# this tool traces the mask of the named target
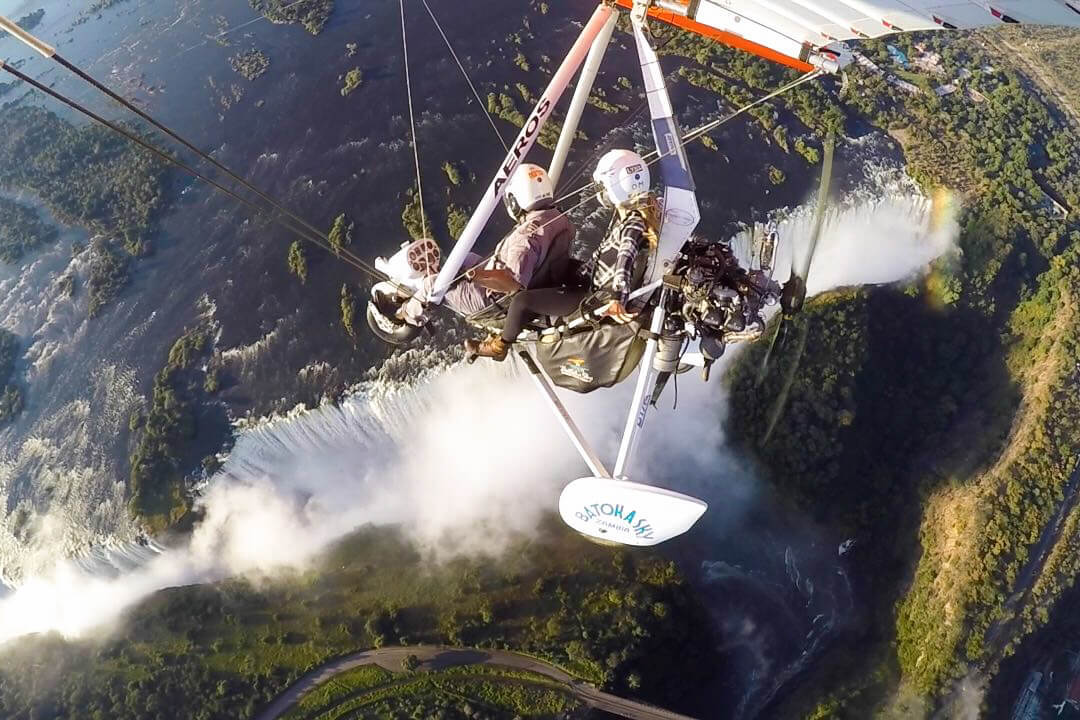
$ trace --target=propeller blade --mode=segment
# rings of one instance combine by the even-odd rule
[[[805,303],[807,288],[806,283],[822,230],[827,206],[832,173],[835,145],[835,136],[830,132],[824,143],[824,158],[817,202],[809,243],[800,263],[793,251],[791,275],[784,287],[781,299],[782,308],[786,314],[792,314],[800,311]]]
[[[757,387],[762,385],[768,373],[772,356],[781,335],[785,330],[785,320],[788,315],[782,314],[777,321],[776,328],[760,367],[755,385]]]
[[[796,353],[784,377],[783,383],[774,403],[766,430],[759,445],[763,447],[768,443],[785,409],[788,396],[793,385],[806,344],[809,330],[809,323],[804,319],[801,325]]]
[[[807,280],[822,232],[831,184],[835,146],[835,136],[830,132],[824,143],[824,159],[817,203],[809,243],[801,262],[798,266],[793,252],[792,259],[792,275],[783,289],[781,304],[784,315],[781,320],[802,310],[805,303],[807,288]],[[762,447],[769,441],[782,415],[805,349],[809,330],[809,322],[804,321],[801,325],[795,353],[785,375],[782,387],[774,402],[766,431],[761,441]],[[767,368],[763,368],[759,378],[759,384],[764,378]],[[771,345],[766,357],[766,365],[773,349]]]

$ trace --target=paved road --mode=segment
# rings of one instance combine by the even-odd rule
[[[306,674],[279,696],[257,716],[256,720],[276,720],[311,690],[335,676],[363,665],[374,664],[394,673],[402,673],[402,660],[408,655],[415,655],[421,664],[419,669],[438,670],[467,665],[492,665],[528,671],[547,677],[566,686],[568,692],[588,706],[632,720],[694,720],[682,715],[603,692],[588,684],[575,680],[559,668],[536,659],[508,651],[454,648],[438,646],[409,646],[384,648],[355,653],[330,662]]]

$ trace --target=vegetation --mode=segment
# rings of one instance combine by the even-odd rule
[[[761,129],[813,163],[820,162],[818,138],[827,125],[861,118],[889,130],[903,145],[910,171],[930,193],[942,185],[965,193],[958,254],[937,262],[926,280],[906,287],[836,293],[812,302],[804,316],[789,328],[788,348],[807,343],[784,412],[768,442],[760,447],[792,354],[782,355],[760,387],[755,378],[765,347],[755,345],[733,373],[733,434],[758,455],[771,481],[820,521],[858,539],[855,575],[864,575],[873,611],[865,626],[829,653],[804,681],[807,694],[793,693],[777,716],[870,717],[891,697],[935,699],[974,668],[989,676],[1024,636],[1045,621],[1060,594],[1078,575],[1080,513],[1066,494],[1080,444],[1078,373],[1080,346],[1075,300],[1080,292],[1080,226],[1054,212],[1048,191],[1070,204],[1080,198],[1080,164],[1075,133],[1013,71],[983,71],[991,60],[972,38],[932,34],[891,38],[913,57],[917,41],[940,53],[946,77],[968,68],[985,102],[974,102],[962,93],[940,98],[931,94],[899,96],[862,68],[850,71],[854,87],[844,108],[827,99],[828,123],[813,123],[800,108],[817,102],[813,93],[783,101],[810,132],[777,134],[780,120],[756,117]],[[751,63],[743,63],[738,84],[764,87]],[[865,43],[862,49],[876,61],[887,62],[883,43]]]
[[[610,102],[606,99],[607,95],[605,90],[599,87],[595,87],[587,100],[588,104],[607,114],[615,114],[628,112],[630,108],[627,106]]]
[[[363,665],[336,676],[331,680],[317,687],[300,699],[294,708],[283,716],[283,720],[302,720],[324,710],[328,709],[355,694],[389,684],[394,678],[393,674],[376,665]]]
[[[1020,68],[1034,77],[1052,93],[1062,108],[1071,114],[1075,123],[1080,119],[1080,35],[1075,28],[1023,26],[1003,28],[997,33],[981,33],[981,38],[999,50],[1002,57],[1012,57],[1020,61]]]
[[[164,205],[164,168],[160,163],[109,131],[96,125],[74,126],[52,113],[36,107],[18,107],[0,115],[0,186],[24,189],[41,198],[63,223],[81,225],[98,232],[119,235],[127,249],[135,255],[145,249],[146,239]]]
[[[65,224],[82,226],[103,237],[95,242],[90,282],[90,314],[95,315],[118,293],[126,278],[127,256],[140,256],[148,251],[150,238],[166,203],[166,172],[161,164],[106,129],[93,125],[76,126],[39,107],[22,106],[0,114],[0,187],[26,191],[43,201],[53,215]]]
[[[329,702],[316,706],[308,714],[292,713],[291,718],[311,717],[326,720],[351,717],[374,718],[399,717],[492,720],[507,720],[529,718],[562,718],[578,704],[570,698],[567,690],[542,676],[524,672],[508,671],[482,666],[469,666],[436,673],[427,673],[390,681],[379,687],[360,688],[349,694],[337,693]]]
[[[344,76],[343,86],[340,91],[342,96],[348,96],[362,85],[363,81],[363,73],[359,67],[355,67],[347,72]]]
[[[56,240],[59,234],[55,227],[42,219],[33,209],[6,198],[0,197],[0,261],[11,264],[20,260],[24,254],[33,250],[42,245],[50,244]]]
[[[125,1],[126,0],[93,0],[85,12],[89,14],[97,13],[110,8]]]
[[[520,128],[524,126],[527,116],[518,110],[514,98],[505,93],[488,93],[487,100],[488,111],[493,115]],[[542,146],[553,151],[557,144],[561,129],[562,122],[558,117],[556,113],[552,112],[540,132],[537,142]],[[586,140],[587,136],[579,130],[577,134],[578,139]]]
[[[252,50],[229,57],[228,61],[231,68],[248,80],[252,81],[267,72],[270,66],[270,59],[261,51],[257,49]]]
[[[12,380],[15,370],[15,365],[19,355],[20,345],[18,339],[13,333],[0,328],[0,389],[0,427],[16,417],[21,411],[23,407],[22,391]]]
[[[334,253],[340,255],[341,251],[352,244],[352,232],[354,228],[354,223],[349,220],[345,213],[341,213],[335,220],[327,236],[330,246]]]
[[[419,197],[412,188],[406,192],[406,202],[401,215],[403,226],[413,239],[422,239],[425,235],[424,229],[428,227],[429,235],[431,226],[430,220],[423,208]]]
[[[553,519],[544,533],[517,541],[497,558],[458,558],[434,565],[392,528],[366,528],[349,537],[308,568],[255,584],[240,579],[162,591],[130,611],[111,637],[69,642],[55,635],[26,637],[8,644],[0,656],[0,717],[16,720],[42,716],[104,718],[114,720],[204,718],[208,720],[249,718],[303,673],[339,655],[388,641],[519,649],[554,662],[587,679],[627,693],[627,678],[636,677],[643,697],[679,708],[694,687],[709,680],[715,660],[708,621],[674,566],[653,553],[614,551],[587,543]],[[388,686],[383,671],[361,669],[307,696],[299,716],[306,717],[345,698],[379,717],[390,716],[379,708],[452,707],[450,717],[461,717],[465,703],[489,717],[549,717],[569,705],[563,690],[525,673],[470,667],[451,672],[403,674]],[[487,707],[517,708],[505,714]],[[357,695],[374,688],[380,695]]]
[[[171,347],[166,364],[154,377],[150,408],[140,425],[130,459],[130,487],[132,512],[154,533],[175,525],[189,512],[191,505],[185,486],[184,460],[188,454],[188,447],[196,434],[196,407],[202,393],[216,391],[217,378],[211,381],[208,373],[197,365],[210,349],[210,333],[207,327],[199,326],[183,334]]]
[[[343,283],[341,290],[340,297],[340,303],[342,323],[347,333],[350,337],[355,337],[356,333],[355,321],[357,309],[357,304],[356,299],[348,285]]]
[[[268,20],[277,24],[299,23],[313,35],[317,35],[322,31],[329,19],[334,9],[334,0],[302,0],[298,3],[294,0],[249,0],[250,6],[255,10],[262,13]]]
[[[129,259],[111,248],[107,242],[99,238],[93,243],[88,284],[89,300],[88,311],[89,317],[96,317],[107,304],[117,297],[128,281]]]
[[[298,240],[291,243],[288,249],[287,260],[288,270],[300,280],[301,284],[305,284],[308,276],[308,266],[306,253],[303,244]]]
[[[463,179],[462,164],[460,163],[453,163],[448,161],[443,164],[442,168],[448,179],[453,185],[457,186],[461,184]]]
[[[15,21],[15,24],[24,30],[31,31],[38,26],[44,17],[45,13],[44,7],[39,9],[24,16]],[[7,37],[8,33],[0,29],[0,39]]]
[[[463,208],[454,204],[450,204],[447,209],[447,228],[450,238],[456,240],[464,230],[470,218],[470,214]]]

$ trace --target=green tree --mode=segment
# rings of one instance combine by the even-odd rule
[[[287,260],[289,271],[298,277],[301,283],[306,283],[308,275],[308,270],[306,254],[303,246],[300,241],[294,241],[289,247]]]
[[[449,181],[456,186],[461,184],[462,180],[462,174],[457,163],[452,163],[448,161],[443,164],[443,169]]]
[[[414,672],[420,665],[420,661],[416,655],[411,653],[402,658],[401,665],[406,672]]]
[[[340,306],[343,326],[350,337],[355,337],[355,328],[354,324],[356,311],[356,299],[352,292],[347,284],[343,284],[341,289],[340,300]]]
[[[357,67],[350,70],[345,74],[343,85],[339,93],[344,97],[349,95],[359,88],[363,82],[363,74],[360,68]]]
[[[410,236],[415,239],[422,239],[424,236],[424,230],[425,226],[430,230],[430,223],[426,214],[422,208],[419,196],[411,188],[407,193],[407,200],[401,215],[403,225]]]
[[[470,216],[466,210],[457,205],[451,204],[447,209],[447,229],[451,238],[456,240],[461,235],[467,224]]]
[[[335,220],[328,234],[328,240],[331,247],[335,254],[339,255],[343,249],[351,244],[352,238],[353,223],[349,221],[345,213],[341,213]]]

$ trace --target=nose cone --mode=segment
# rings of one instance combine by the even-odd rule
[[[643,547],[657,545],[687,532],[706,511],[708,505],[701,500],[676,492],[627,481],[591,477],[577,480],[569,484],[561,494],[559,506],[561,515],[566,524],[583,535],[602,542]]]

